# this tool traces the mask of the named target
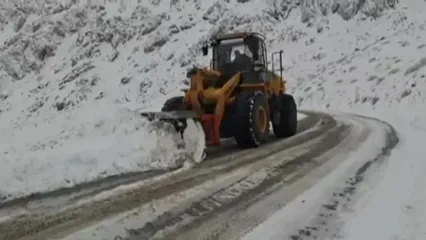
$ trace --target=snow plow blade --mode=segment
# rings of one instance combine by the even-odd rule
[[[187,119],[191,119],[195,121],[199,118],[195,112],[191,111],[172,111],[168,112],[147,112],[141,113],[142,116],[147,118],[149,121],[160,120],[158,121],[168,122],[172,124],[177,132],[179,132],[182,136],[183,137],[184,132],[187,127]]]
[[[145,117],[146,117],[150,120],[156,119],[165,120],[171,119],[176,120],[182,120],[191,118],[194,119],[201,118],[193,111],[185,111],[181,110],[183,111],[179,111],[159,112],[144,112],[140,114]]]
[[[206,145],[205,136],[203,128],[200,122],[200,117],[195,112],[191,111],[170,111],[166,112],[144,112],[140,115],[145,118],[150,122],[167,123],[171,124],[173,127],[173,131],[180,134],[181,141],[180,148],[183,149],[192,155],[191,158],[194,162],[201,162],[207,156],[205,155]],[[163,124],[159,127],[165,127]]]

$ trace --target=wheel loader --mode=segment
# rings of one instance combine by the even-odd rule
[[[186,126],[186,119],[195,119],[203,128],[206,146],[219,146],[222,138],[234,138],[238,146],[245,148],[257,147],[267,140],[270,135],[270,123],[274,134],[277,138],[284,138],[294,135],[297,130],[297,110],[294,97],[286,92],[286,81],[283,80],[282,51],[272,53],[270,61],[272,69],[268,69],[268,57],[264,36],[254,32],[241,32],[236,33],[217,35],[202,45],[201,51],[204,56],[208,55],[211,48],[211,63],[209,68],[199,68],[195,67],[189,70],[187,74],[190,84],[189,89],[183,89],[184,95],[170,98],[164,104],[160,112],[147,112],[141,114],[149,118],[172,122],[176,130],[182,133]],[[275,67],[274,61],[278,55],[279,67]]]

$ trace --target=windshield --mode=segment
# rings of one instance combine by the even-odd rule
[[[215,47],[216,54],[214,64],[214,69],[222,71],[225,71],[224,66],[228,64],[233,62],[235,58],[236,52],[238,52],[247,56],[252,59],[253,58],[253,54],[252,53],[247,46],[244,45],[244,40],[242,39],[233,39],[231,40],[225,40],[221,41],[221,43]]]

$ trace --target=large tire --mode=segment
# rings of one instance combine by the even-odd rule
[[[262,143],[266,141],[268,136],[269,130],[269,117],[267,111],[267,101],[263,93],[259,92],[254,93],[249,95],[243,93],[238,97],[237,102],[237,114],[235,118],[235,130],[234,137],[239,147],[247,148],[258,147]]]
[[[163,106],[161,110],[162,112],[166,112],[179,110],[183,110],[185,109],[184,104],[184,97],[182,96],[175,96],[177,97],[173,97],[167,100],[166,101]]]
[[[279,138],[284,138],[292,136],[296,134],[297,130],[297,107],[293,96],[288,94],[284,94],[279,97],[277,107],[278,105],[277,111],[279,111],[277,115],[278,121],[272,123],[275,136]]]

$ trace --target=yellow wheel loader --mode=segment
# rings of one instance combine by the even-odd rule
[[[265,142],[270,134],[270,123],[276,137],[283,138],[296,134],[297,128],[297,109],[293,96],[286,93],[286,83],[283,79],[282,55],[283,51],[271,53],[272,70],[268,70],[268,56],[265,41],[265,37],[258,33],[252,32],[243,32],[215,36],[203,45],[201,50],[204,56],[208,55],[211,48],[211,68],[194,68],[189,71],[186,77],[190,78],[190,89],[184,89],[184,96],[172,97],[165,102],[161,112],[148,112],[141,114],[150,119],[156,118],[160,120],[172,122],[176,130],[182,133],[187,125],[187,119],[195,119],[203,128],[206,146],[220,146],[220,138],[235,138],[238,146],[246,148],[256,147]],[[279,56],[279,69],[275,68],[273,59]],[[279,70],[279,75],[275,73]]]

